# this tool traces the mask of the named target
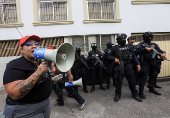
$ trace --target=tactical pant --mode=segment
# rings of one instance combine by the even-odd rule
[[[131,64],[133,70],[134,74],[134,75],[136,82],[139,82],[139,74],[137,66],[137,64],[135,64],[135,63],[132,59]]]
[[[113,75],[113,82],[115,85],[114,72],[114,63],[112,62],[113,63],[108,63],[107,65],[105,77],[106,77],[106,84],[109,85],[110,83],[110,79]]]
[[[138,92],[135,85],[135,79],[133,71],[131,64],[128,64],[124,66],[124,74],[127,80],[129,85],[129,89],[131,90],[132,95],[138,95]],[[115,70],[115,74],[114,75],[116,82],[115,86],[116,90],[115,88],[115,94],[117,95],[121,95],[121,90],[122,86],[123,78],[120,78],[120,72]],[[117,64],[115,68],[118,66]]]
[[[143,62],[142,71],[142,77],[139,82],[139,92],[143,92],[145,84],[146,80],[147,82],[148,77],[148,75],[150,79],[148,81],[149,85],[149,89],[152,90],[154,89],[154,82],[156,75],[157,71],[156,66],[151,65],[149,61],[144,60]]]
[[[159,65],[155,66],[156,69],[154,79],[154,87],[156,85],[157,77],[160,72],[161,66],[161,64],[157,64]],[[150,77],[148,83],[150,87],[151,83],[149,83],[150,81]]]
[[[91,66],[91,73],[92,83],[92,87],[95,87],[96,81],[97,78],[99,80],[99,84],[102,85],[102,77],[103,73],[102,72],[102,68],[99,66]]]
[[[82,68],[78,69],[74,69],[74,80],[77,80],[81,78],[82,76],[83,89],[87,89],[86,80],[87,75],[86,70],[85,68]]]
[[[65,82],[68,82],[68,76],[66,77],[59,82],[56,82],[56,92],[58,99],[57,100],[59,105],[64,105],[64,102],[62,94],[62,89],[65,88],[65,89],[68,93],[70,95],[80,104],[83,104],[85,101],[86,100],[82,98],[79,94],[74,88],[75,87],[65,87]]]

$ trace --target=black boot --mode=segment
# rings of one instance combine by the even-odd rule
[[[106,90],[101,84],[100,87],[101,90]]]
[[[90,91],[90,93],[93,93],[95,91],[95,87],[92,87]]]
[[[83,89],[84,92],[87,93],[88,93],[88,90],[87,89]]]
[[[139,102],[142,102],[142,99],[138,96],[140,95],[133,95],[131,96]]]
[[[146,99],[146,97],[143,92],[139,92],[139,95],[142,99]]]
[[[121,97],[121,95],[117,94],[114,99],[115,102],[118,102]]]
[[[110,84],[108,84],[107,87],[108,91],[110,88]]]
[[[163,88],[157,85],[154,85],[155,88]]]
[[[157,95],[161,95],[162,94],[154,89],[149,89],[149,92],[153,93]]]

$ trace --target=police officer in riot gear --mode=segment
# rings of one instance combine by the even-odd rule
[[[103,64],[96,61],[98,61],[97,58],[101,60],[103,55],[102,54],[101,52],[97,50],[97,45],[96,43],[92,43],[91,45],[92,51],[89,51],[87,55],[87,59],[88,65],[89,65],[91,70],[90,69],[92,81],[92,87],[90,93],[91,91],[91,93],[95,91],[95,86],[97,77],[99,79],[100,89],[105,90],[105,89],[102,84],[102,69],[101,64]]]
[[[157,69],[155,68],[157,64],[162,60],[158,58],[158,55],[156,55],[153,59],[152,54],[153,56],[154,52],[153,48],[157,50],[160,54],[161,52],[160,58],[164,59],[163,60],[167,57],[166,56],[165,52],[161,50],[157,44],[153,43],[151,43],[151,41],[153,38],[153,33],[149,32],[145,32],[143,35],[143,39],[144,41],[138,44],[138,48],[139,47],[136,51],[136,54],[140,55],[140,57],[142,61],[141,65],[142,69],[142,77],[139,82],[139,96],[144,99],[146,99],[146,97],[143,92],[144,90],[145,83],[147,80],[147,79],[149,75],[149,80],[148,80],[150,85],[149,86],[149,92],[153,93],[157,95],[161,95],[161,93],[155,90],[154,85],[154,79],[157,73]]]
[[[86,67],[88,67],[87,64],[87,59],[82,55],[81,54],[81,49],[78,47],[76,47],[75,52],[75,60],[73,66],[73,75],[75,80],[77,80],[81,78],[82,76],[83,90],[85,93],[88,93],[86,82],[87,72],[86,71]],[[78,91],[78,88],[75,89]]]
[[[113,72],[114,74],[114,64],[112,58],[114,58],[110,55],[111,51],[111,48],[113,44],[110,42],[109,41],[106,45],[107,47],[108,48],[104,50],[103,54],[104,62],[106,66],[106,76],[105,74],[107,87],[108,91],[110,88],[110,79],[113,74],[114,76]],[[113,84],[115,84],[114,77],[113,78]]]
[[[137,86],[139,83],[139,73],[137,67],[137,66],[133,60],[130,61],[132,62],[130,62],[132,66],[135,76],[136,84]],[[128,40],[128,44],[127,44],[129,48],[130,46],[133,50],[135,54],[137,47],[137,45],[133,45],[135,42],[135,37],[131,36],[129,38],[128,36],[127,42]]]
[[[116,81],[115,90],[115,96],[114,101],[117,102],[121,97],[121,91],[123,79],[124,76],[124,74],[127,80],[129,85],[129,89],[131,90],[132,97],[137,100],[137,101],[142,102],[142,99],[139,97],[138,92],[135,85],[135,79],[132,67],[130,63],[131,61],[131,59],[133,59],[137,65],[139,71],[140,69],[140,64],[135,54],[134,53],[132,48],[127,46],[126,43],[126,39],[127,35],[125,34],[118,34],[117,39],[116,38],[118,45],[112,47],[111,50],[111,54],[113,57],[114,62],[115,60],[115,70],[114,77]]]

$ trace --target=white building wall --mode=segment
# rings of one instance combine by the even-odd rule
[[[37,26],[33,26],[34,18],[33,4],[33,0],[20,0],[21,12],[21,20],[23,24],[24,22],[24,27],[18,27],[19,30],[23,36],[35,34],[40,36],[41,37],[48,37],[76,35],[100,34],[124,33],[126,33],[130,35],[131,34],[129,33],[150,31],[155,32],[169,32],[170,30],[170,15],[167,14],[170,10],[170,4],[161,4],[139,5],[133,5],[131,4],[131,0],[121,0],[119,1],[120,7],[120,17],[123,21],[120,23],[91,23],[85,24],[83,23],[84,17],[84,15],[83,0],[71,0],[72,8],[72,19],[74,20],[74,24],[62,25]],[[22,38],[15,28],[0,28],[0,33],[1,35],[0,40],[18,39]]]
[[[19,56],[13,56],[11,57],[0,57],[0,88],[3,87],[3,78],[4,72],[6,68],[7,63],[10,63],[8,62],[14,59],[19,58]]]

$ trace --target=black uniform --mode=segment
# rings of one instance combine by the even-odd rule
[[[110,55],[111,51],[112,43],[108,42],[110,43],[107,43],[107,49],[105,49],[105,51],[103,53],[104,63],[106,67],[106,74],[105,75],[106,79],[107,89],[110,89],[110,79],[113,75],[113,84],[115,84],[114,73],[114,66],[113,57]]]
[[[97,46],[92,46],[92,51],[88,52],[87,56],[87,60],[88,64],[90,67],[91,76],[92,80],[92,87],[90,92],[92,93],[95,89],[96,80],[97,78],[99,79],[100,89],[105,90],[105,89],[102,85],[102,77],[103,71],[102,73],[102,68],[99,64],[99,62],[97,63],[96,64],[97,60],[96,58],[99,58],[101,60],[103,56],[101,52],[97,50]]]
[[[131,60],[131,62],[130,63],[133,69],[134,74],[136,82],[137,85],[139,82],[139,75],[138,77],[139,73],[137,68],[137,64],[133,61],[135,60]],[[127,44],[129,48],[132,48],[134,53],[135,53],[136,49],[135,46],[128,43],[129,44]]]
[[[88,68],[87,65],[87,60],[84,56],[79,53],[81,52],[80,48],[76,48],[75,54],[76,52],[75,59],[73,67],[73,72],[74,80],[77,80],[81,78],[82,76],[83,87],[83,91],[86,93],[88,93],[87,89],[86,80],[87,75],[86,68]]]
[[[140,64],[136,56],[133,51],[134,50],[126,45],[125,46],[126,40],[126,34],[119,34],[116,40],[118,40],[117,41],[119,45],[113,46],[111,49],[111,54],[114,58],[113,58],[115,61],[115,58],[119,59],[120,63],[121,62],[120,66],[118,63],[115,63],[115,70],[114,77],[116,81],[116,83],[115,88],[116,86],[115,93],[116,97],[115,95],[114,101],[116,102],[120,99],[121,95],[121,91],[123,79],[124,76],[124,74],[127,80],[129,85],[129,89],[131,90],[132,96],[133,97],[138,101],[140,102],[143,100],[138,96],[138,92],[135,85],[135,79],[132,67],[130,63],[132,58],[138,66]]]
[[[68,93],[68,94],[74,98],[79,104],[83,104],[85,101],[86,100],[82,98],[79,94],[74,88],[73,86],[69,87],[65,86],[65,82],[68,82],[69,80],[67,74],[68,73],[63,73],[63,79],[61,81],[57,82],[55,82],[54,87],[55,88],[54,92],[56,93],[57,97],[57,104],[55,105],[58,105],[63,106],[64,104],[64,102],[62,90],[62,89],[66,88],[65,89]]]
[[[143,92],[146,80],[147,80],[147,79],[149,75],[149,80],[148,80],[150,85],[149,86],[149,92],[151,92],[157,95],[161,95],[161,93],[160,93],[154,89],[154,81],[157,74],[157,69],[156,67],[157,65],[161,60],[158,59],[156,54],[155,58],[152,58],[153,51],[147,51],[145,48],[147,44],[147,48],[149,46],[153,46],[157,51],[161,53],[165,53],[165,52],[161,50],[157,44],[153,43],[151,43],[152,37],[153,39],[153,34],[150,32],[145,32],[143,35],[144,42],[139,44],[138,45],[138,49],[136,50],[136,54],[140,55],[142,61],[141,66],[142,64],[142,78],[140,79],[139,86],[139,94],[141,98],[146,99],[146,98]]]

